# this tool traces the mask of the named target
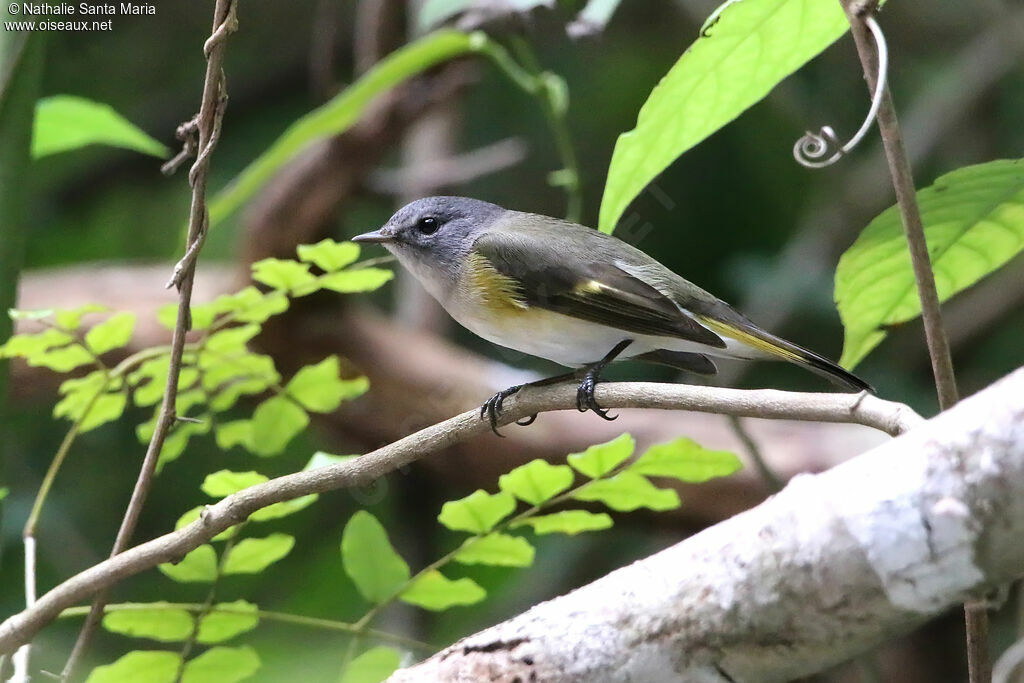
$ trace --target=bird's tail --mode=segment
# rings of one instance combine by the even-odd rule
[[[819,375],[838,385],[857,391],[875,392],[874,388],[865,381],[831,361],[816,353],[767,332],[753,325],[737,325],[707,318],[701,317],[700,322],[720,335],[727,336],[774,358],[791,362]]]

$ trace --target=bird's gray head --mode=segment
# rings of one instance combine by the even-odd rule
[[[439,299],[455,281],[460,268],[477,237],[491,226],[505,211],[502,207],[475,199],[453,196],[434,196],[413,201],[398,211],[379,230],[351,238],[355,242],[381,243]]]

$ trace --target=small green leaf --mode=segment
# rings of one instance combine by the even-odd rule
[[[635,449],[635,441],[631,435],[626,433],[608,442],[591,446],[582,453],[575,453],[567,456],[567,460],[572,467],[584,475],[594,479],[600,478],[607,474],[632,455]]]
[[[181,656],[176,652],[158,651],[131,651],[110,664],[96,667],[86,679],[86,683],[173,683],[176,678]]]
[[[206,506],[201,505],[190,509],[181,515],[178,519],[175,525],[175,530],[178,530],[186,526],[199,519],[203,510]],[[229,528],[213,537],[211,541],[221,541],[226,540],[234,535],[238,529],[238,525]]]
[[[359,245],[351,242],[345,242],[339,243],[331,239],[325,239],[313,245],[299,245],[296,250],[300,261],[313,263],[327,273],[336,271],[356,261],[360,253]]]
[[[238,635],[252,630],[258,625],[259,619],[257,606],[244,600],[239,600],[231,602],[214,604],[210,612],[201,618],[196,641],[203,644],[214,644],[226,641]]]
[[[134,403],[139,406],[146,406],[155,405],[162,400],[166,385],[169,372],[169,355],[162,355],[156,358],[144,362],[134,371],[128,375],[128,382],[135,386],[132,395]],[[193,386],[199,378],[199,373],[195,368],[186,366],[180,369],[178,387],[179,393]]]
[[[54,95],[37,101],[32,139],[32,157],[37,158],[94,144],[100,144],[128,149],[164,159],[170,154],[168,148],[152,138],[124,118],[108,105],[71,95]]]
[[[370,649],[356,657],[350,662],[340,679],[340,683],[380,683],[389,677],[401,664],[401,653],[392,648],[380,646]]]
[[[393,548],[388,538],[386,530],[372,514],[363,509],[355,513],[346,525],[343,534],[341,545],[342,560],[345,571],[355,584],[361,595],[369,601],[378,604],[390,599],[396,590],[410,577],[409,566]]]
[[[552,465],[543,460],[537,459],[518,467],[503,475],[499,479],[499,486],[502,490],[510,493],[529,504],[538,505],[547,501],[570,487],[574,479],[574,473],[570,467],[563,465]]]
[[[445,502],[437,519],[447,528],[458,531],[465,531],[475,534],[485,534],[492,530],[496,524],[513,512],[516,506],[515,496],[505,491],[491,495],[482,490],[478,490],[461,500]]]
[[[933,185],[916,192],[940,301],[945,301],[1003,265],[1024,249],[1024,160],[998,160],[961,168],[939,177]],[[835,297],[845,330],[844,348],[840,364],[852,369],[885,338],[888,328],[919,317],[921,308],[907,242],[903,230],[898,206],[893,206],[874,219],[840,259],[835,276]]]
[[[309,422],[309,418],[306,412],[292,401],[283,396],[275,396],[261,403],[254,412],[252,420],[251,448],[256,455],[269,456],[279,454],[294,437],[305,429]]]
[[[494,532],[481,537],[473,537],[466,540],[461,548],[454,557],[455,561],[465,564],[480,564],[496,566],[525,567],[530,566],[533,562],[535,551],[534,547],[527,541],[521,537]]]
[[[374,267],[368,267],[337,272],[322,276],[319,280],[320,287],[340,293],[353,293],[373,291],[379,288],[395,277],[393,271]]]
[[[266,379],[258,377],[251,377],[246,379],[238,379],[227,384],[210,400],[210,408],[217,412],[223,412],[234,406],[242,395],[252,395],[262,393],[271,385]]]
[[[261,662],[255,650],[251,646],[233,647],[215,646],[185,664],[181,683],[236,683],[250,677],[259,669]]]
[[[273,258],[267,258],[252,264],[252,275],[253,279],[275,289],[286,291],[292,293],[299,291],[306,291],[311,285],[315,285],[316,279],[310,272],[309,264],[301,263],[295,261]]]
[[[0,501],[1,501],[6,498],[9,494],[9,488],[7,487],[0,487]]]
[[[80,421],[79,432],[86,432],[110,421],[116,420],[122,415],[127,403],[126,395],[120,389],[121,383],[120,379],[109,380],[105,371],[97,370],[83,377],[65,380],[61,385],[59,391],[64,397],[54,407],[53,416],[59,418],[63,417],[73,422]],[[99,393],[109,389],[114,391],[110,393]]]
[[[56,324],[61,328],[65,330],[77,330],[81,325],[83,317],[88,314],[106,312],[110,310],[108,307],[96,304],[86,304],[82,306],[70,309],[57,309],[53,313]]]
[[[657,511],[662,511],[676,508],[681,504],[677,492],[671,489],[656,488],[647,478],[632,472],[624,472],[607,479],[595,480],[573,494],[573,498],[583,501],[599,501],[615,511],[631,511],[643,507]]]
[[[13,309],[8,309],[8,315],[11,320],[41,320],[54,315],[54,309],[21,310],[11,308]]]
[[[235,295],[236,299],[233,310],[234,314],[234,319],[240,322],[252,322],[263,323],[271,317],[284,312],[288,309],[290,301],[286,295],[278,291],[273,291],[263,294],[253,287],[248,287]]]
[[[635,462],[628,467],[627,471],[642,475],[672,477],[688,483],[701,483],[714,478],[728,476],[741,469],[742,465],[738,457],[729,451],[705,449],[693,440],[686,438],[680,438],[670,442],[653,445]]]
[[[286,556],[294,546],[295,540],[293,536],[280,533],[275,533],[263,538],[245,538],[232,548],[224,564],[223,574],[235,574],[258,573]]]
[[[26,358],[27,365],[37,367],[45,367],[58,372],[69,372],[76,368],[93,362],[93,356],[84,348],[77,344],[73,344],[68,346],[56,349],[52,349],[41,353],[34,354]]]
[[[284,517],[299,511],[307,507],[317,500],[317,494],[310,494],[293,499],[273,504],[257,511],[250,516],[250,521],[267,521]]]
[[[247,449],[251,449],[252,429],[252,425],[250,420],[236,420],[230,422],[218,423],[215,434],[215,440],[219,448],[226,451],[235,446],[241,446]]]
[[[260,325],[253,323],[229,328],[216,332],[207,339],[204,346],[206,350],[223,354],[234,352],[245,351],[247,343],[260,332]]]
[[[0,357],[5,358],[23,357],[27,359],[45,352],[52,348],[65,345],[72,341],[73,337],[67,333],[53,328],[49,328],[41,332],[33,334],[20,334],[12,336],[4,345],[0,346]]]
[[[207,495],[214,498],[222,498],[255,485],[266,482],[269,478],[255,471],[237,472],[226,470],[220,470],[206,476],[200,488]]]
[[[550,514],[527,518],[519,522],[516,526],[528,525],[532,527],[534,532],[539,535],[554,533],[562,533],[572,535],[583,532],[607,529],[613,526],[613,519],[607,513],[593,513],[582,510],[566,510]]]
[[[358,397],[369,389],[369,380],[363,376],[353,380],[339,380],[340,364],[337,356],[329,356],[319,363],[301,368],[286,386],[287,393],[309,411],[325,413],[335,410],[342,401]]]
[[[240,381],[248,383],[253,380],[258,380],[262,383],[260,391],[280,381],[280,377],[271,358],[265,355],[252,353],[243,348],[239,348],[229,353],[206,352],[199,356],[198,365],[203,370],[202,385],[206,390],[212,392],[229,383],[233,384]],[[242,393],[258,393],[254,390]]]
[[[462,578],[452,581],[435,569],[424,574],[403,592],[399,597],[403,601],[433,611],[441,611],[457,605],[470,605],[482,601],[486,596],[486,591],[474,581],[468,578]]]
[[[814,57],[846,32],[850,27],[839,3],[826,0],[745,0],[727,3],[712,26],[708,26],[655,87],[641,109],[634,129],[619,136],[612,156],[600,210],[599,228],[610,234],[629,205],[649,183],[683,153],[699,143],[768,94],[776,84]]]
[[[120,348],[126,345],[130,339],[134,329],[136,318],[135,314],[126,312],[115,314],[106,320],[92,327],[85,335],[86,346],[96,355],[100,355],[114,349]]]
[[[217,554],[211,545],[204,544],[191,551],[178,564],[166,563],[158,565],[158,569],[169,578],[177,582],[186,583],[192,582],[207,583],[214,581],[217,575]]]
[[[166,642],[175,642],[187,640],[192,632],[194,622],[190,613],[183,609],[171,607],[169,603],[163,602],[133,605],[133,609],[112,611],[105,614],[102,621],[103,627],[109,631],[133,637],[144,638]]]

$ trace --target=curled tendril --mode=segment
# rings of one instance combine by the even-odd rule
[[[887,82],[888,66],[888,53],[886,41],[883,32],[873,16],[869,15],[863,18],[875,41],[878,58],[878,67],[879,71],[869,113],[858,131],[846,144],[842,144],[835,132],[830,126],[823,126],[819,133],[808,132],[794,143],[793,154],[796,161],[807,168],[824,168],[836,162],[855,147],[866,135],[876,118]]]

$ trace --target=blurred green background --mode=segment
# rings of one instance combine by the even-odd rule
[[[673,269],[732,303],[779,334],[838,358],[843,335],[831,297],[834,262],[867,222],[894,201],[874,134],[848,159],[825,171],[811,172],[792,161],[791,146],[803,131],[828,122],[842,134],[856,129],[869,104],[851,39],[844,39],[783,84],[760,104],[677,161],[627,213],[645,235],[636,244]],[[927,6],[892,1],[882,16],[893,54],[891,82],[914,159],[918,187],[959,166],[1021,154],[1024,142],[1024,71],[1007,17],[1020,18],[1019,6],[998,2],[962,3],[945,0]],[[29,179],[28,271],[100,262],[153,261],[171,263],[179,249],[190,197],[184,171],[167,180],[154,159],[119,150],[92,148],[37,161]],[[329,83],[339,89],[353,79],[353,2],[244,0],[239,11],[240,30],[231,38],[226,64],[230,102],[209,185],[218,190],[297,117],[325,100],[322,64],[330,57]],[[595,223],[607,165],[617,136],[632,127],[645,96],[694,38],[713,3],[624,1],[604,34],[571,42],[558,22],[541,11],[525,27],[543,66],[563,75],[570,88],[569,121],[582,166],[586,222]],[[115,18],[113,32],[49,34],[43,94],[68,93],[107,103],[165,144],[176,147],[172,131],[197,108],[205,63],[200,49],[210,24],[208,3],[160,2],[156,16]],[[641,515],[593,538],[541,538],[536,566],[528,570],[470,569],[492,595],[482,607],[451,610],[436,617],[400,607],[383,618],[440,645],[680,539],[688,530],[659,527]],[[131,430],[146,414],[85,434],[62,472],[41,524],[40,587],[45,588],[106,556],[143,453]],[[560,216],[565,195],[544,180],[559,164],[538,106],[481,61],[474,81],[455,102],[462,118],[455,151],[470,150],[509,136],[521,137],[529,153],[520,165],[459,187],[456,191],[518,209]],[[277,524],[299,538],[295,551],[257,578],[232,578],[224,584],[223,600],[245,597],[267,608],[341,619],[358,618],[364,606],[342,573],[338,550],[343,524],[369,495],[342,491]],[[21,607],[20,531],[33,495],[64,430],[50,418],[53,396],[30,391],[31,400],[15,400],[3,418],[4,483],[12,488],[3,519],[0,613],[8,615]],[[209,470],[254,466],[270,476],[300,468],[312,451],[359,452],[368,445],[333,442],[314,429],[281,457],[252,464],[244,455],[218,453],[210,439],[194,439],[185,457],[163,471],[143,515],[137,539],[161,534],[183,510],[206,501],[197,484]],[[967,308],[948,305],[960,391],[968,396],[1019,365],[1024,309],[1012,304],[984,317],[974,312],[989,299],[983,294]],[[390,476],[370,506],[415,568],[446,551],[454,541],[433,522],[442,501],[464,495],[414,471]],[[335,676],[343,657],[342,637],[267,623],[248,636],[265,662],[255,680],[326,680]],[[937,406],[919,321],[896,331],[857,371],[889,398],[907,402],[926,415]],[[175,584],[150,571],[117,588],[118,599],[200,601],[206,588]],[[396,199],[367,193],[343,215],[335,234],[342,238],[376,226],[394,210]],[[735,379],[737,385],[823,390],[819,379],[790,367],[759,364]],[[40,666],[58,671],[80,621],[67,620],[43,631],[33,657]],[[239,215],[212,233],[201,263],[238,261]],[[90,653],[92,663],[110,661],[134,643],[103,633]],[[484,354],[501,357],[484,343],[458,331],[455,338]],[[387,288],[374,299],[389,308],[397,288]],[[644,371],[624,365],[613,376],[640,376]],[[400,164],[399,154],[390,150],[388,166]],[[956,671],[958,646],[947,648]]]

